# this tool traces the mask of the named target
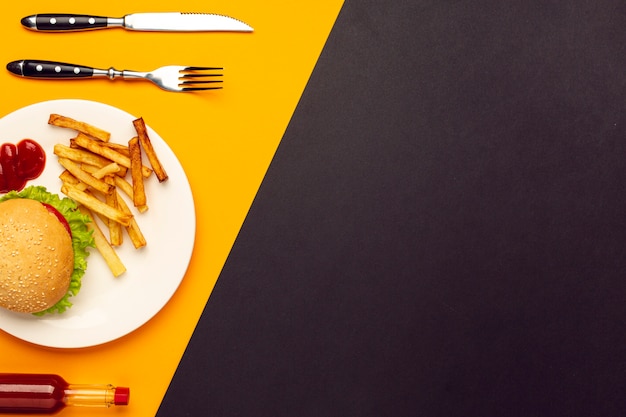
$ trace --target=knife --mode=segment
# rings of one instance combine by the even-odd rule
[[[121,27],[125,29],[137,31],[180,31],[184,32],[201,31],[252,32],[253,28],[241,21],[231,17],[217,14],[195,13],[163,12],[165,13],[136,13],[126,15],[120,18],[79,14],[38,14],[25,17],[21,20],[22,25],[30,30],[46,32],[56,32],[75,31]]]

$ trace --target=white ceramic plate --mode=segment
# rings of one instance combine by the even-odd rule
[[[150,138],[170,179],[160,184],[153,175],[146,182],[149,210],[135,216],[148,243],[146,247],[136,251],[126,235],[124,245],[117,250],[128,271],[115,279],[98,252],[92,248],[88,261],[88,268],[83,278],[81,291],[70,299],[74,305],[63,314],[49,314],[40,317],[29,314],[22,314],[0,309],[0,328],[13,336],[35,344],[56,348],[82,348],[110,342],[128,334],[147,322],[162,309],[176,291],[186,272],[193,250],[196,222],[192,193],[183,169],[173,152],[159,135],[149,127],[149,118],[144,116]],[[28,185],[43,185],[51,192],[60,194],[60,181],[58,177],[62,170],[53,153],[55,143],[69,143],[69,139],[75,135],[74,131],[48,125],[48,118],[51,113],[61,114],[92,124],[110,132],[112,142],[125,143],[136,134],[132,121],[144,115],[134,116],[112,106],[91,101],[67,99],[37,103],[18,110],[0,119],[0,143],[16,143],[25,138],[32,138],[46,150],[47,162],[43,174],[37,179],[30,181]]]

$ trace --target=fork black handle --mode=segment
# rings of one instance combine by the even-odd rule
[[[27,16],[21,19],[22,25],[28,29],[38,31],[56,32],[106,28],[108,24],[108,17],[78,14],[37,14],[35,15]]]
[[[88,78],[94,76],[94,68],[90,67],[61,62],[41,60],[31,60],[28,59],[24,60],[13,61],[7,64],[6,68],[10,72],[21,77],[36,78],[59,79],[67,79]]]

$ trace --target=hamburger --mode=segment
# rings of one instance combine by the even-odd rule
[[[93,237],[87,227],[89,219],[77,209],[77,205],[73,200],[50,193],[44,186],[30,186],[19,192],[11,191],[0,198],[0,307],[16,312],[42,315],[48,313],[62,313],[72,306],[70,298],[78,293],[87,265],[88,247],[94,246]]]

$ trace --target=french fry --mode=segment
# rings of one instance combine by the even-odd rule
[[[75,177],[89,186],[105,194],[111,193],[113,189],[113,186],[95,177],[89,173],[81,169],[81,167],[74,162],[68,159],[64,158],[59,158],[58,161],[61,165]]]
[[[106,217],[125,226],[128,226],[133,216],[122,212],[120,210],[110,206],[92,195],[73,187],[64,184],[61,189],[61,192],[77,202],[85,206],[91,210],[101,214]]]
[[[75,188],[81,191],[83,191],[89,194],[88,188],[87,184],[80,181],[75,177],[68,171],[64,170],[59,176],[63,183],[62,189],[63,191],[63,186]],[[110,223],[115,223],[108,218],[99,213],[95,213],[106,226],[108,227]]]
[[[111,224],[115,224],[116,222],[106,217],[100,213],[96,212],[93,212],[94,216],[95,214],[105,226],[105,227],[109,228]],[[85,192],[86,193],[90,195],[93,195],[90,191],[86,189]],[[84,185],[84,183],[79,183],[79,185]],[[98,198],[96,197],[94,196],[94,198]],[[104,196],[101,198],[105,198]]]
[[[133,191],[132,186],[129,181],[125,178],[120,177],[116,177],[115,180],[116,187],[125,193],[128,197],[132,199],[133,197]]]
[[[115,173],[115,175],[121,178],[125,178],[128,168],[121,166],[115,162],[108,161],[110,164],[99,167],[86,164],[81,165],[82,169],[91,174],[97,178],[102,178],[109,173]]]
[[[65,170],[59,175],[59,179],[64,183],[65,183],[74,187],[79,187],[80,181],[75,177],[69,172],[69,171]],[[86,183],[85,186],[83,190],[87,188]]]
[[[125,167],[130,169],[130,159],[129,157],[94,140],[84,135],[78,135],[75,139],[76,144],[94,153],[104,157]],[[151,169],[145,166],[142,166],[142,173],[145,177],[149,177],[153,173]]]
[[[133,203],[135,207],[146,206],[146,197],[143,178],[141,171],[142,155],[138,136],[129,140],[128,145],[130,153],[131,166],[130,168],[133,190]]]
[[[93,153],[84,149],[74,148],[61,144],[56,144],[53,149],[54,154],[61,158],[65,158],[74,161],[78,163],[101,167],[111,163],[109,159]]]
[[[64,116],[57,114],[50,114],[48,122],[51,125],[65,128],[69,128],[85,134],[102,141],[107,142],[110,140],[110,134],[111,133],[97,127],[84,122],[78,121],[69,117]]]
[[[114,277],[118,277],[127,271],[127,269],[112,246],[108,242],[104,234],[96,222],[90,210],[83,206],[79,206],[79,210],[90,218],[91,221],[87,224],[88,229],[93,231],[93,235],[96,248],[102,256],[112,273]]]
[[[122,227],[120,223],[116,222],[108,222],[109,234],[109,241],[112,246],[121,246],[123,243],[123,238]],[[105,195],[105,202],[110,206],[117,209],[121,209],[118,203],[117,193],[114,189],[115,180],[114,180],[112,175],[107,175],[109,176],[104,177],[104,181],[112,186],[113,192]],[[126,214],[132,215],[132,213],[128,213]]]
[[[137,133],[142,148],[145,152],[147,157],[154,172],[160,182],[166,181],[168,179],[168,175],[162,165],[157,155],[149,138],[144,120],[141,118],[133,120],[133,124]]]
[[[133,190],[132,186],[126,179],[119,176],[115,176],[115,182],[116,188],[118,188],[122,191],[131,199],[133,198]],[[148,210],[148,205],[144,205],[135,208],[141,213],[143,213]]]
[[[131,241],[136,249],[138,249],[147,245],[146,240],[136,220],[133,215],[133,217],[130,222],[129,226],[126,227],[126,230]],[[115,192],[118,202],[118,206],[121,211],[127,214],[131,214],[131,211],[121,195],[119,193]]]
[[[95,171],[91,172],[92,176],[98,179],[102,179],[107,177],[111,175],[119,173],[121,167],[117,163],[113,162],[107,165],[106,165]],[[115,186],[114,180],[111,184],[112,189]]]
[[[115,150],[118,152],[127,156],[129,156],[129,150],[127,145],[120,144],[111,142],[103,142],[103,144],[110,148]]]

